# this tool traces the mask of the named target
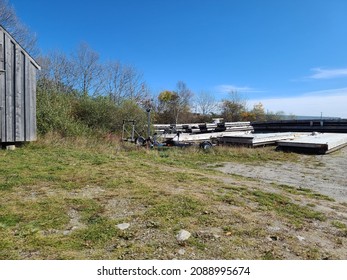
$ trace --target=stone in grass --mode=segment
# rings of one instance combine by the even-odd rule
[[[116,227],[121,230],[125,230],[129,228],[130,226],[130,224],[128,223],[120,223],[122,224],[117,224]]]
[[[178,254],[183,256],[184,255],[186,251],[184,249],[180,249],[179,251],[178,249]]]
[[[302,242],[303,240],[304,242],[305,238],[301,236],[300,237],[298,234],[297,239]]]
[[[180,230],[176,236],[177,241],[181,242],[185,241],[189,239],[191,235],[191,233],[185,230]]]

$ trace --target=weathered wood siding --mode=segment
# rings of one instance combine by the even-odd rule
[[[0,142],[23,142],[36,140],[36,71],[41,68],[20,45],[0,26]]]

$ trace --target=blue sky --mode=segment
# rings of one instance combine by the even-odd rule
[[[249,107],[258,102],[262,102],[267,110],[281,111],[298,115],[315,115],[347,117],[347,1],[343,0],[188,0],[68,0],[10,0],[20,18],[38,35],[40,47],[44,53],[54,49],[60,49],[70,54],[83,40],[100,54],[103,60],[116,59],[134,66],[143,73],[146,81],[154,93],[166,89],[174,89],[178,80],[184,81],[196,94],[202,91],[212,92],[218,99],[228,98],[227,91],[236,90],[247,98]]]

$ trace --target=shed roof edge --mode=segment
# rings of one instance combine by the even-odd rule
[[[4,30],[2,31],[4,32],[15,42],[30,59],[33,65],[39,70],[41,70],[41,66],[38,63],[25,49],[6,29],[7,28],[3,27],[0,23],[0,29]]]

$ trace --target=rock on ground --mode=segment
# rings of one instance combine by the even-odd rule
[[[177,241],[181,242],[184,241],[188,240],[190,238],[191,234],[191,233],[185,230],[180,230],[178,234],[176,236]]]

